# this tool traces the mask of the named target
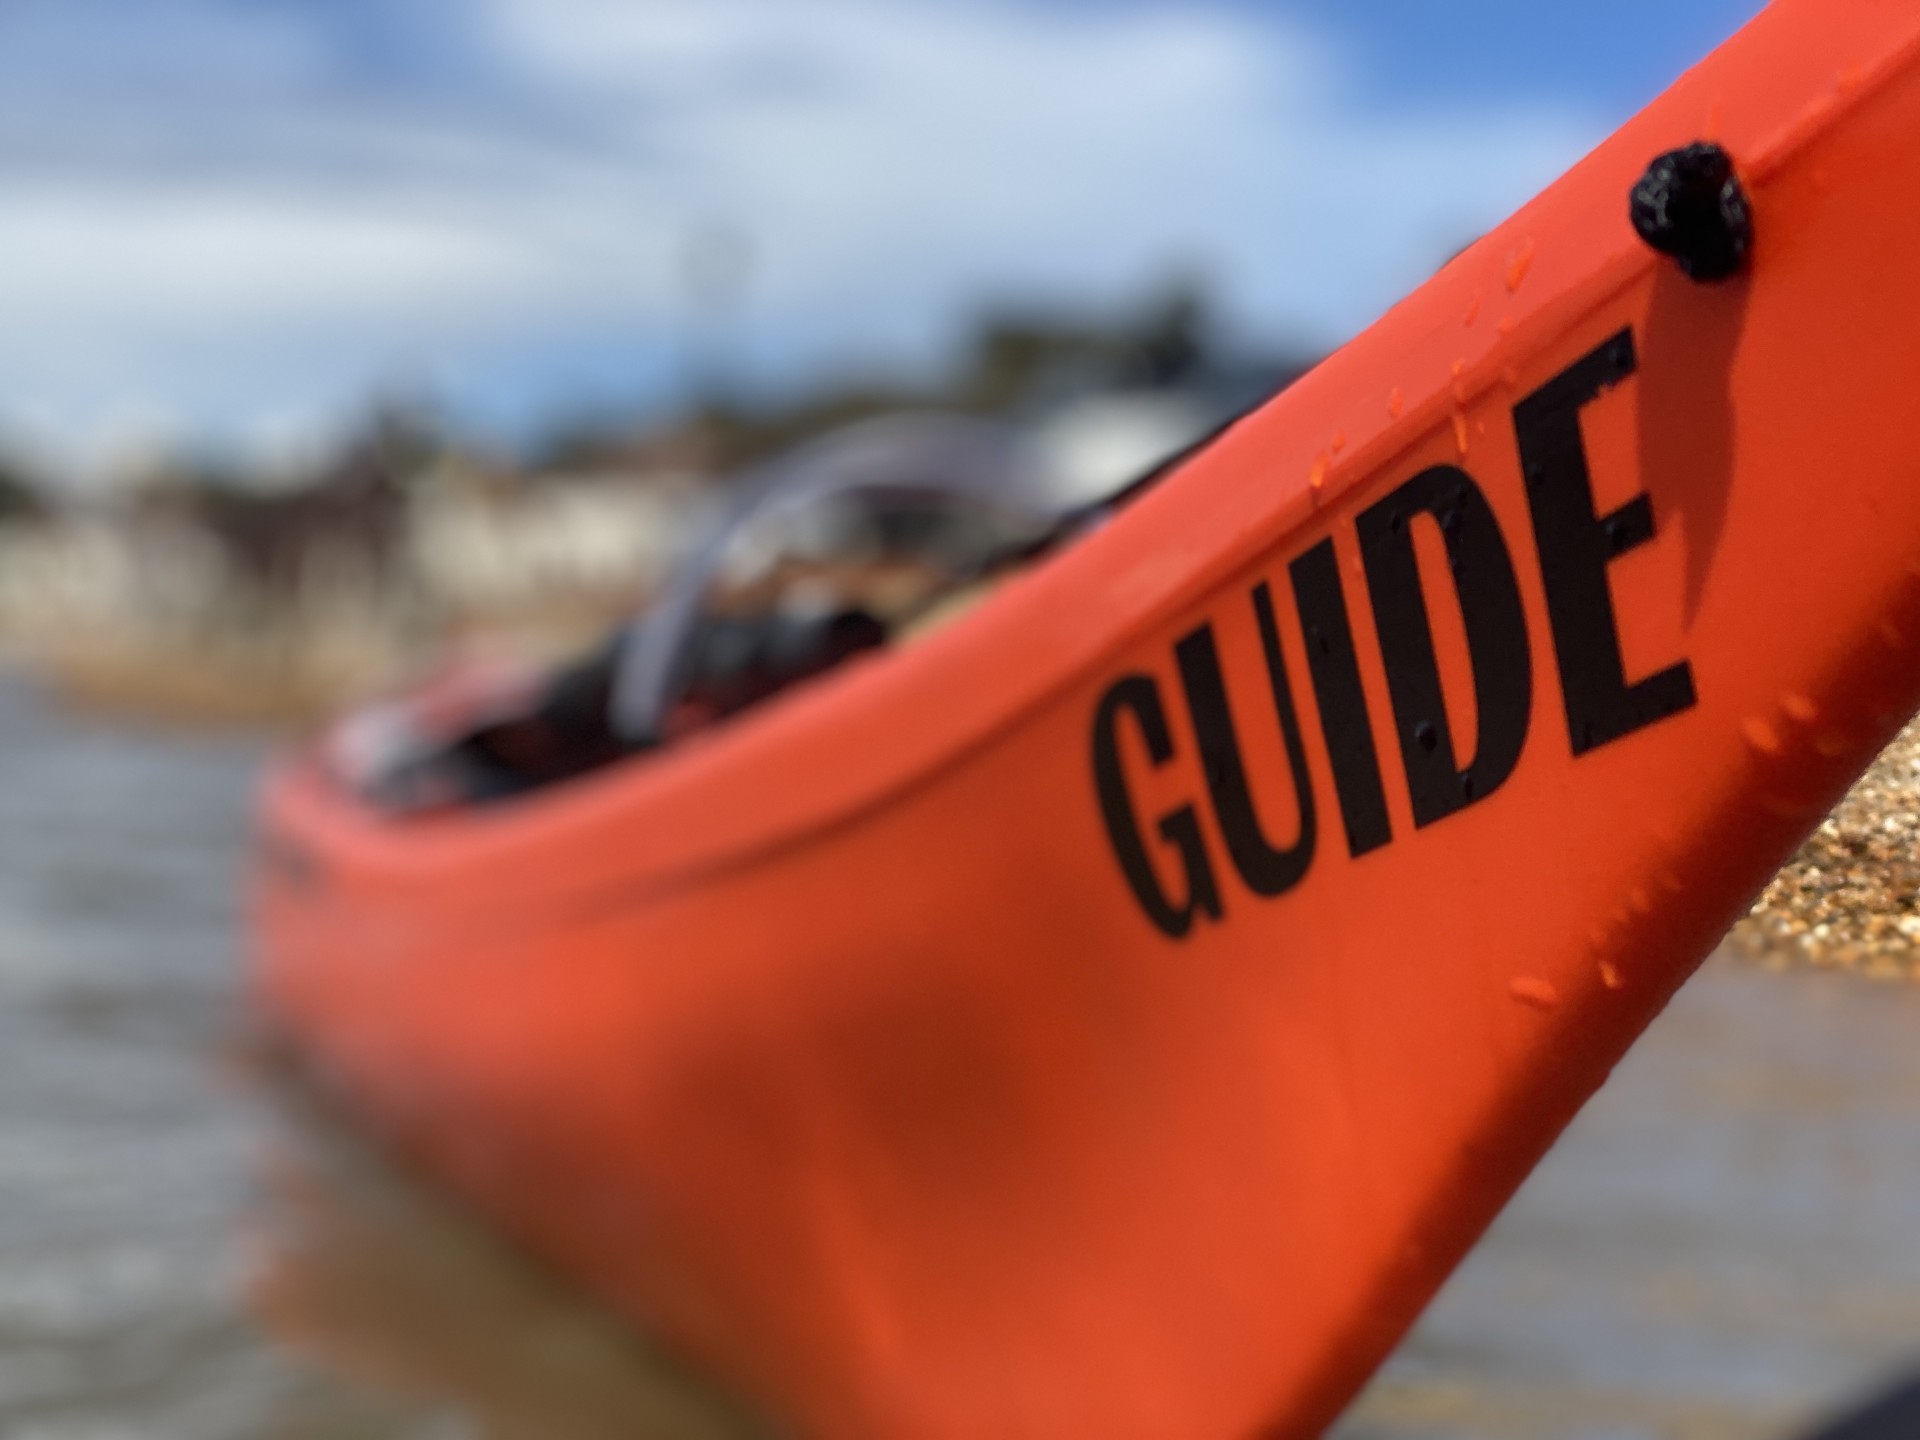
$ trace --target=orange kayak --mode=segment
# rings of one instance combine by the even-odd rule
[[[258,1000],[351,1105],[514,1234],[809,1435],[862,1437],[1314,1435],[1333,1419],[1621,1054],[1811,826],[1920,702],[1920,260],[1920,8],[1901,0],[1782,0],[1545,193],[1344,349],[1091,533],[922,642],[869,656],[651,754],[504,805],[425,818],[385,818],[295,757],[267,785],[256,891]],[[1628,200],[1656,157],[1705,140],[1737,166],[1711,215],[1639,196],[1633,226]]]

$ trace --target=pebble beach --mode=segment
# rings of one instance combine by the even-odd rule
[[[1855,970],[1880,980],[1920,979],[1920,804],[1920,718],[1903,730],[1767,887],[1728,939],[1734,952],[1773,969],[1804,961],[1823,968]]]

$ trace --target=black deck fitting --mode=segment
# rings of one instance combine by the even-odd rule
[[[1740,273],[1753,244],[1753,220],[1748,198],[1728,151],[1711,142],[1697,142],[1657,157],[1632,189],[1628,210],[1635,230],[1650,247],[1675,258],[1683,273],[1697,281],[1722,281]]]

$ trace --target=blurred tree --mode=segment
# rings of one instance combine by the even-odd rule
[[[44,518],[48,507],[42,488],[29,474],[25,467],[0,455],[0,524],[16,523]]]
[[[1200,381],[1217,357],[1205,295],[1198,283],[1180,280],[1130,314],[1115,319],[1033,311],[1006,311],[988,317],[977,331],[956,389],[969,407],[1001,413],[1080,394],[1171,387]]]
[[[1306,368],[1305,359],[1277,359],[1232,353],[1220,342],[1205,291],[1197,281],[1182,278],[1118,315],[1008,305],[983,315],[944,381],[842,376],[805,395],[778,401],[751,401],[709,384],[686,410],[648,426],[601,415],[557,426],[529,460],[532,471],[657,470],[724,476],[841,425],[901,410],[934,409],[1026,417],[1088,395],[1170,389],[1206,392],[1229,411],[1254,403]]]

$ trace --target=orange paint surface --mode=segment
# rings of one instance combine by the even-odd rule
[[[257,889],[259,1001],[347,1099],[510,1230],[811,1435],[861,1437],[1315,1435],[1350,1398],[1582,1102],[1805,832],[1920,700],[1920,523],[1911,399],[1920,381],[1913,197],[1920,194],[1920,8],[1783,0],[1577,168],[1354,342],[1103,527],[923,643],[855,665],[648,760],[474,817],[389,823],[290,761],[269,784]],[[1697,286],[1639,243],[1625,221],[1627,190],[1654,154],[1689,141],[1709,110],[1752,195],[1758,242],[1744,279]],[[1581,502],[1562,445],[1529,490],[1516,408],[1586,362],[1611,378],[1534,426],[1570,422],[1589,491]],[[1340,689],[1325,612],[1303,621],[1302,594],[1335,597],[1352,635],[1354,688]],[[1437,714],[1412,694],[1423,642],[1442,690]],[[1433,508],[1396,509],[1433,466],[1447,466]],[[1574,622],[1602,602],[1618,664]],[[1461,327],[1479,295],[1501,296],[1501,325]],[[1145,865],[1130,883],[1121,853],[1131,833]],[[1227,718],[1208,710],[1210,654]]]

